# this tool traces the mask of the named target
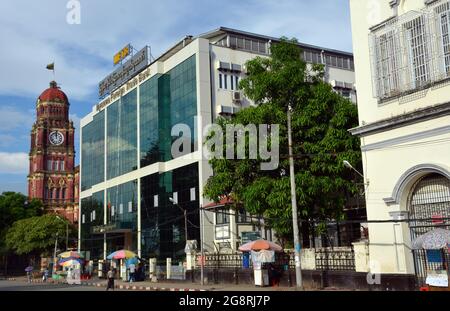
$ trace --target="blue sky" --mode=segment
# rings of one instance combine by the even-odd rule
[[[348,0],[229,0],[225,1],[199,0],[167,0],[163,1],[143,0],[118,1],[114,0],[81,0],[81,25],[72,25],[66,22],[68,0],[1,0],[0,6],[0,191],[15,191],[26,192],[26,178],[28,170],[29,135],[35,116],[34,106],[37,98],[54,76],[44,68],[49,63],[56,62],[56,79],[68,96],[71,104],[70,111],[71,116],[78,130],[79,119],[91,111],[92,107],[97,101],[97,85],[113,68],[112,55],[129,42],[138,49],[146,45],[151,45],[152,54],[156,57],[186,35],[197,35],[222,26],[278,37],[282,36],[295,37],[301,42],[348,51],[352,48]]]

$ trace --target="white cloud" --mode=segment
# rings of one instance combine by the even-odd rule
[[[27,174],[29,167],[29,161],[28,154],[24,153],[12,153],[0,152],[0,174]]]
[[[28,111],[21,111],[16,108],[12,106],[0,106],[0,132],[8,132],[18,128],[23,128],[25,127],[30,129],[34,121],[34,115]]]
[[[25,0],[0,1],[0,11],[2,15],[0,22],[0,51],[0,69],[10,74],[0,75],[1,94],[37,97],[53,77],[51,73],[45,70],[45,64],[55,61],[56,66],[56,79],[72,100],[91,100],[90,95],[96,92],[98,82],[112,70],[112,55],[127,43],[131,43],[138,49],[147,44],[152,45],[152,53],[157,56],[187,34],[196,35],[223,26],[276,36],[296,36],[301,42],[323,45],[327,47],[348,50],[351,46],[350,24],[347,1],[325,0],[318,1],[302,0],[258,0],[219,2],[200,0],[181,1],[177,0],[153,1],[117,1],[103,0],[89,1],[81,0],[81,25],[70,25],[65,21],[68,11],[66,7],[67,1],[53,0],[29,1]]]

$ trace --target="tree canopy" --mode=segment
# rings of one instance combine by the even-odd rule
[[[354,173],[343,166],[343,160],[347,160],[357,168],[361,167],[361,158],[359,140],[351,135],[347,130],[358,125],[357,110],[355,105],[335,92],[329,84],[323,81],[325,73],[322,65],[308,65],[303,60],[296,39],[288,40],[283,38],[281,42],[272,46],[270,58],[258,57],[246,63],[248,76],[240,82],[240,87],[248,98],[255,102],[257,106],[243,109],[231,118],[219,118],[217,122],[225,131],[226,125],[271,124],[278,124],[280,133],[279,141],[280,159],[279,166],[276,170],[266,171],[260,169],[261,158],[236,160],[215,158],[210,160],[214,173],[209,179],[205,188],[206,196],[217,202],[222,195],[230,195],[236,205],[242,206],[251,214],[264,216],[266,224],[274,228],[280,238],[287,240],[292,240],[292,216],[290,190],[287,130],[287,113],[288,105],[292,107],[293,148],[294,152],[297,201],[300,219],[307,220],[313,219],[317,220],[340,219],[348,196],[357,191]],[[225,142],[223,146],[224,154],[227,147]],[[246,148],[248,152],[249,144],[247,140]]]
[[[39,200],[33,200],[29,201],[27,197],[20,193],[10,192],[6,192],[0,195],[0,253],[4,253],[7,251],[6,246],[4,242],[6,233],[13,223],[19,220],[40,215],[42,214],[43,210],[43,203]]]
[[[7,247],[13,250],[17,255],[36,253],[34,254],[51,253],[54,246],[56,235],[60,238],[58,240],[60,244],[65,243],[67,221],[52,214],[48,214],[43,216],[33,217],[17,221],[12,226],[8,231],[6,235],[6,243]],[[69,238],[75,237],[75,229],[69,224]]]

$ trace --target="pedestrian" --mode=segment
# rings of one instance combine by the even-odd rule
[[[135,281],[135,272],[136,268],[134,263],[131,263],[129,266],[129,278],[130,276],[129,282],[132,283]]]
[[[42,279],[44,283],[46,283],[48,279],[49,272],[47,267],[46,267],[43,273],[43,277]]]
[[[27,277],[28,283],[31,283],[32,281],[32,271],[27,271]]]
[[[110,289],[114,290],[114,285],[115,271],[111,266],[109,270],[107,273],[107,291]]]

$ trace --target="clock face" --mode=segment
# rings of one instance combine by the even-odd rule
[[[53,131],[55,132],[51,132],[49,136],[49,140],[52,145],[61,145],[64,141],[64,136],[61,132],[57,131]]]

